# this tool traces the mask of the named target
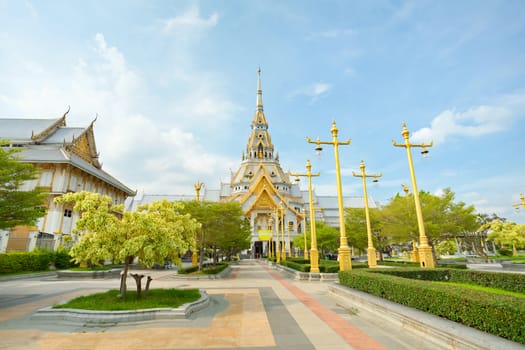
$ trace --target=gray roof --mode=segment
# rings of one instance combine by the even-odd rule
[[[81,135],[86,130],[85,128],[65,127],[59,127],[54,133],[45,139],[40,143],[45,144],[61,144],[65,141],[67,143],[72,143],[73,139]]]
[[[30,142],[31,140],[32,132],[38,133],[44,130],[50,126],[58,120],[56,119],[20,119],[0,118],[0,123],[1,137],[9,140],[13,142]]]
[[[53,163],[62,163],[69,164],[85,172],[90,174],[130,195],[134,195],[135,192],[118,180],[103,170],[95,167],[76,155],[68,152],[61,147],[46,145],[29,145],[21,149],[21,153],[18,154],[21,162],[30,162],[34,163],[38,162]]]

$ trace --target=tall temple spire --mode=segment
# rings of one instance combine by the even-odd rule
[[[261,69],[259,65],[258,70],[258,76],[257,93],[256,110],[262,112],[263,110],[262,94],[261,75]]]
[[[261,128],[266,128],[267,130],[268,126],[265,115],[263,109],[262,94],[261,73],[261,69],[259,65],[258,70],[257,95],[256,105],[256,109],[253,121],[252,123],[252,127]]]

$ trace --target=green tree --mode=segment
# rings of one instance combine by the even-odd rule
[[[22,185],[26,182],[37,179],[39,174],[38,169],[31,164],[20,162],[20,158],[16,156],[20,149],[8,148],[0,147],[0,229],[8,229],[20,225],[26,225],[31,226],[35,225],[38,219],[45,215],[46,210],[44,204],[47,194],[44,188],[38,187],[28,191],[21,190]],[[0,140],[0,146],[9,142]]]
[[[316,222],[316,229],[317,245],[320,257],[322,257],[329,253],[336,252],[339,246],[339,238],[340,234],[338,230],[332,227],[327,225],[323,222]],[[293,241],[293,245],[297,247],[304,247],[304,235],[297,235]],[[309,250],[311,247],[311,242],[310,225],[309,222],[306,228],[307,246]]]
[[[135,257],[147,267],[151,267],[155,264],[164,264],[165,259],[170,259],[180,265],[179,256],[187,251],[194,243],[194,236],[200,225],[190,215],[181,213],[184,209],[182,204],[164,200],[141,206],[137,211],[121,213],[123,206],[112,206],[112,201],[110,197],[88,192],[69,193],[55,199],[56,203],[75,202],[74,210],[81,213],[81,217],[76,223],[76,227],[73,232],[80,235],[81,239],[71,248],[70,255],[78,262],[90,261],[96,265],[102,260],[124,261],[125,267],[121,278],[120,293],[123,298],[126,294],[126,282],[129,266]],[[134,277],[137,285],[137,295],[141,296],[141,280],[144,276],[135,273]],[[151,280],[148,277],[147,291]]]
[[[437,253],[441,255],[449,254],[453,254],[455,253],[457,249],[457,245],[455,241],[450,239],[448,240],[443,240],[436,245],[435,248]]]
[[[345,208],[345,214],[346,232],[349,245],[350,245],[359,250],[365,250],[368,246],[368,234],[366,224],[365,208]],[[375,208],[369,208],[370,221],[373,244],[375,249],[380,253],[381,261],[383,251],[387,249],[389,242],[386,237],[382,234],[382,227],[380,219],[380,211]]]
[[[513,222],[504,222],[496,220],[481,227],[480,226],[480,230],[489,229],[488,239],[492,240],[498,244],[500,244],[505,248],[512,249],[512,253],[513,255],[517,253],[517,248],[525,246],[525,224],[517,224]]]
[[[246,220],[240,204],[236,202],[220,202],[198,201],[185,202],[183,211],[189,214],[197,220],[201,225],[200,232],[196,235],[196,239],[200,248],[199,269],[202,269],[204,257],[204,251],[209,248],[214,262],[216,262],[219,253],[223,254],[228,258],[242,250],[250,247],[251,235],[249,222]]]
[[[476,217],[473,206],[468,206],[463,202],[454,202],[455,194],[448,188],[439,196],[424,191],[420,191],[420,199],[424,221],[425,232],[431,246],[433,246],[441,241],[457,235],[463,235],[469,232],[474,232],[478,226]],[[383,230],[393,241],[399,243],[406,242],[410,240],[418,240],[419,232],[415,211],[414,199],[412,195],[405,197],[396,194],[381,212],[381,218]]]

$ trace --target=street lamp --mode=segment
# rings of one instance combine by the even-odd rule
[[[412,250],[410,253],[410,261],[413,262],[419,262],[418,251],[417,252],[416,240],[412,240],[413,249]],[[403,191],[405,192],[405,197],[407,201],[407,211],[408,209],[409,189],[409,188],[406,184],[402,184]]]
[[[307,160],[306,166],[307,172],[306,174],[302,174],[298,173],[295,174],[291,173],[291,175],[296,177],[303,176],[308,177],[309,204],[310,206],[311,245],[310,260],[311,265],[310,272],[315,273],[319,273],[319,256],[317,246],[316,234],[315,221],[315,212],[313,200],[311,177],[321,176],[319,171],[316,175],[311,173],[311,165],[310,160]],[[308,259],[308,254],[306,234],[306,226],[304,231],[305,247],[305,254],[304,258]]]
[[[525,198],[523,194],[524,193],[520,193],[520,199],[521,203],[513,204],[512,204],[516,209],[517,211],[521,205],[522,207],[523,205],[524,210],[525,208]]]
[[[405,141],[405,144],[397,144],[393,139],[392,144],[396,147],[403,147],[407,149],[408,160],[412,184],[419,231],[419,255],[421,267],[426,268],[434,268],[435,264],[431,248],[428,243],[428,239],[425,233],[422,211],[416,181],[412,158],[411,151],[411,147],[421,147],[423,152],[429,153],[427,147],[432,147],[433,143],[432,141],[428,144],[423,143],[421,144],[411,144],[409,141],[409,132],[404,122],[402,128],[402,135]]]
[[[285,248],[284,231],[284,209],[282,200],[279,205],[279,209],[281,225],[281,229],[282,237],[281,235],[282,240],[281,247],[281,257],[283,261],[286,261],[286,252]]]
[[[281,244],[279,238],[279,227],[277,226],[279,221],[278,210],[276,207],[274,214],[275,214],[275,220],[274,225],[272,231],[272,235],[273,233],[273,229],[275,229],[276,233],[276,242],[275,251],[276,261],[279,265],[281,258],[281,254],[280,252],[281,248]]]
[[[345,225],[343,201],[341,178],[341,174],[339,162],[339,158],[338,145],[349,145],[351,141],[349,138],[346,142],[338,141],[338,129],[334,120],[332,121],[331,131],[333,139],[332,141],[321,141],[318,139],[312,142],[311,138],[307,137],[307,142],[317,145],[315,149],[318,153],[322,151],[321,143],[322,144],[334,145],[334,151],[336,171],[336,177],[338,196],[339,217],[340,233],[340,246],[338,250],[340,271],[351,270],[352,268],[350,252],[350,249],[348,245],[345,229]]]
[[[382,176],[382,172],[379,175],[375,174],[365,174],[365,165],[362,159],[360,164],[361,174],[357,174],[354,172],[352,172],[353,176],[362,178],[364,194],[365,212],[367,230],[368,244],[367,252],[368,260],[368,264],[369,268],[377,268],[376,255],[376,250],[373,245],[369,209],[367,193],[366,184],[366,178],[370,177],[374,179],[373,181],[375,182],[379,181],[377,179]]]
[[[197,202],[200,201],[200,190],[204,187],[204,183],[198,181],[194,186],[196,193],[196,200]]]
[[[270,214],[268,215],[270,216],[268,221],[271,229],[271,233],[270,238],[268,242],[269,245],[268,250],[268,256],[271,258],[273,258],[273,221],[274,221]]]
[[[205,184],[199,181],[198,182],[194,184],[194,186],[196,193],[196,201],[199,202],[200,200],[200,191],[204,185]],[[192,253],[192,266],[197,266],[198,262],[198,260],[197,247],[195,246]],[[195,241],[196,243],[196,238]]]

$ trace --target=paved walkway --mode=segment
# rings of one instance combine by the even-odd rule
[[[303,350],[318,349],[330,350],[341,349],[422,349],[432,349],[425,341],[390,325],[377,323],[371,315],[352,314],[336,306],[328,296],[326,283],[296,281],[270,268],[263,262],[249,260],[233,266],[233,270],[229,277],[221,280],[182,280],[172,271],[150,271],[153,278],[152,288],[166,287],[177,288],[203,288],[209,293],[211,300],[210,307],[193,315],[187,320],[151,321],[138,324],[98,327],[85,327],[77,324],[32,320],[31,316],[35,310],[75,296],[118,287],[118,280],[84,280],[66,281],[51,277],[0,282],[0,349],[235,349],[299,349]]]

